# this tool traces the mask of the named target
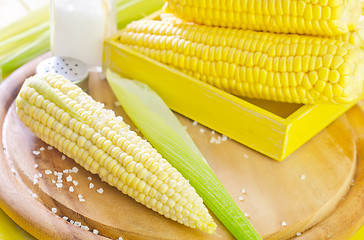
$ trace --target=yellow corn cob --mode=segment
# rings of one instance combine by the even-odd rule
[[[288,102],[305,103],[343,103],[352,101],[362,92],[364,75],[363,54],[361,49],[350,44],[344,42],[323,38],[295,35],[258,32],[253,31],[212,27],[190,24],[177,24],[170,22],[143,20],[131,23],[126,29],[121,31],[119,41],[124,44],[148,56],[161,62],[172,66],[194,77],[231,93],[241,96]]]
[[[172,13],[179,17],[188,21],[211,26],[216,26],[236,28],[283,33],[294,33],[316,35],[334,35],[347,33],[355,28],[361,13],[362,6],[361,1],[355,0],[233,0],[229,1],[217,0],[166,0],[167,2],[165,9],[167,13]]]
[[[364,18],[363,15],[360,19],[358,24],[355,30],[348,32],[350,33],[331,36],[324,36],[326,35],[320,36],[320,37],[338,40],[346,42],[364,49]],[[160,16],[161,21],[162,21],[172,22],[177,24],[188,23],[172,14],[168,13],[161,13]],[[194,23],[189,23],[192,24]]]
[[[113,111],[104,109],[102,104],[96,102],[78,87],[59,75],[48,74],[39,76],[37,75],[26,80],[16,100],[18,114],[21,120],[40,138],[47,143],[55,147],[89,171],[100,176],[106,182],[143,204],[166,217],[190,227],[200,229],[209,233],[214,233],[216,225],[200,197],[186,179],[173,167],[145,140],[140,137],[125,124],[121,117],[116,117]]]

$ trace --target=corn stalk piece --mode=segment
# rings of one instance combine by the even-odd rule
[[[95,101],[78,87],[60,75],[52,74],[34,76],[26,80],[16,100],[17,112],[20,118],[30,130],[47,143],[53,146],[91,172],[98,175],[105,181],[149,208],[171,219],[187,226],[211,233],[215,232],[216,225],[203,202],[189,182],[146,141],[141,138],[124,123],[122,117],[116,117],[114,111],[104,109],[102,104]]]

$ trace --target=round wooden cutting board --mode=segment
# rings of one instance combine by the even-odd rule
[[[332,239],[343,240],[348,239],[364,224],[364,153],[361,149],[364,145],[364,109],[361,102],[282,162],[272,160],[238,143],[208,129],[182,116],[178,116],[218,177],[264,239]],[[131,199],[114,188],[101,181],[99,177],[88,172],[74,162],[35,137],[20,121],[15,111],[14,101],[23,81],[34,73],[35,66],[42,58],[38,58],[19,69],[0,85],[0,207],[23,228],[39,239],[115,239],[121,237],[125,240],[154,239],[192,240],[224,240],[235,239],[215,217],[218,227],[217,233],[212,236],[184,226],[165,218]],[[100,80],[97,74],[92,74],[89,84],[90,94],[98,101],[105,103],[106,107],[114,110],[130,123],[123,110],[115,105],[116,99],[105,80]],[[214,139],[222,139],[218,145]]]

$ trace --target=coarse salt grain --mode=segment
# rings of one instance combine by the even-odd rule
[[[40,149],[40,151],[44,151],[45,148],[44,147],[40,147],[39,151]]]
[[[72,192],[74,192],[74,189],[72,185],[70,188],[69,186],[69,191]]]
[[[204,133],[205,131],[205,130],[201,128],[200,131],[200,133]]]
[[[51,182],[55,184],[57,182],[55,180],[51,180],[53,181]]]
[[[56,183],[57,188],[62,188],[63,186],[63,184],[61,183]]]
[[[98,190],[97,188],[97,192],[101,194],[105,191],[101,188],[99,188]]]
[[[78,196],[79,200],[81,198],[83,198],[81,194],[79,194]]]
[[[38,164],[36,164],[35,163],[34,168],[38,168]]]
[[[197,121],[195,121],[191,124],[194,126],[197,126],[198,122],[197,124]]]
[[[123,240],[123,238],[121,237],[119,237],[118,240]]]
[[[250,157],[246,154],[242,155],[245,157],[243,158],[247,158]]]
[[[244,194],[246,194],[246,191],[244,187],[241,192]]]
[[[212,129],[211,134],[214,135],[215,133],[214,129],[213,131]]]
[[[226,141],[228,139],[226,135],[222,135],[222,136],[221,140],[224,141]]]
[[[69,171],[70,170],[67,169],[63,170],[63,173],[68,173]]]
[[[305,175],[301,175],[300,179],[301,177],[301,180],[303,180],[307,177]]]
[[[91,190],[94,186],[94,184],[92,183],[91,184],[90,182],[89,187]]]
[[[69,174],[66,178],[67,183],[68,182],[71,182],[72,180],[72,176],[70,175]]]
[[[248,218],[250,218],[250,215],[248,213],[244,213],[244,216]]]
[[[100,233],[99,232],[97,229],[93,229],[93,233],[96,234]]]
[[[63,154],[61,157],[62,160],[65,160],[66,158],[65,154],[64,156]]]
[[[121,106],[120,102],[116,101],[115,103],[114,101],[114,105],[117,107],[120,107]]]
[[[77,173],[79,169],[77,167],[73,167],[71,171],[75,173]]]
[[[35,155],[39,155],[41,153],[38,151],[33,151],[31,152]]]
[[[284,220],[282,223],[282,226],[287,226],[287,224]]]
[[[68,217],[64,216],[63,217],[63,218],[66,222],[68,219]]]
[[[72,220],[70,220],[70,223],[72,224],[76,223]]]
[[[76,221],[75,223],[74,221],[74,225],[80,227],[81,227],[81,222]]]
[[[85,199],[82,198],[78,200],[81,202],[85,202]]]
[[[77,184],[79,183],[75,180],[72,181],[75,186],[79,185]]]
[[[298,233],[297,231],[296,236],[301,236],[302,235],[299,231]]]
[[[238,199],[239,201],[243,201],[244,200],[243,196],[239,196]]]
[[[87,179],[91,181],[92,179],[93,178],[89,176]]]
[[[48,151],[49,150],[52,150],[54,148],[51,146],[47,146]]]
[[[53,208],[50,210],[54,213],[57,213],[57,208]]]

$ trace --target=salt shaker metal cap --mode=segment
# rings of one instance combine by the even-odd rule
[[[89,71],[87,65],[81,61],[73,58],[65,57],[54,56],[46,59],[39,63],[36,69],[36,74],[49,73],[54,73],[59,74],[63,76],[80,87],[85,91],[89,90],[88,89],[88,83]]]

